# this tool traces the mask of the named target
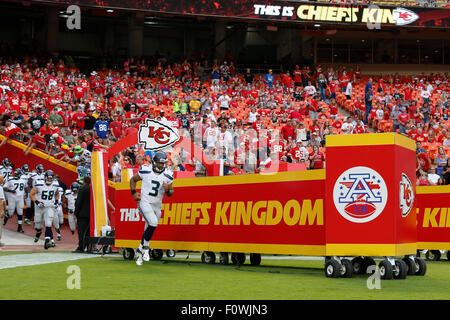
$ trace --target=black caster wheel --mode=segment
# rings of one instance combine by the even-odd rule
[[[104,245],[102,248],[103,255],[104,254],[110,254],[112,251],[111,247],[108,245]]]
[[[416,271],[415,275],[422,276],[423,276],[426,274],[427,268],[425,260],[421,258],[414,258],[416,266]]]
[[[416,266],[415,261],[409,258],[410,257],[405,257],[401,260],[403,260],[407,266],[407,275],[415,275],[417,270],[416,271]]]
[[[441,254],[439,250],[430,250],[426,252],[425,256],[426,260],[435,261],[439,261],[441,257]]]
[[[378,266],[379,268],[379,270],[380,278],[384,280],[389,280],[393,279],[393,268],[390,262],[386,259],[381,261],[380,261]]]
[[[407,274],[408,270],[408,267],[405,261],[400,259],[396,259],[395,262],[395,266],[393,266],[393,275],[394,279],[406,279]]]
[[[154,260],[161,260],[163,256],[163,251],[160,249],[152,249],[151,252],[151,258]]]
[[[353,273],[356,274],[365,274],[368,272],[368,268],[371,266],[376,266],[376,263],[374,259],[370,257],[354,257],[351,262],[353,266]]]
[[[246,257],[244,253],[233,253],[232,252],[231,257],[232,264],[237,265],[241,265],[245,263]]]
[[[353,265],[351,261],[347,259],[342,259],[341,262],[341,267],[340,276],[343,278],[351,278],[353,275]]]
[[[365,274],[366,270],[365,262],[364,258],[360,257],[354,257],[351,262],[353,267],[353,273],[356,274]]]
[[[261,255],[256,253],[251,253],[250,256],[250,264],[254,266],[260,265],[261,261]]]
[[[125,260],[133,260],[135,255],[135,250],[131,248],[127,248],[123,249],[123,256]]]
[[[220,264],[224,265],[228,265],[229,263],[229,256],[228,252],[221,252],[219,258],[219,260]]]
[[[167,250],[166,251],[166,256],[169,258],[174,258],[176,255],[176,251],[171,249]]]
[[[337,278],[341,276],[341,265],[337,260],[333,259],[329,259],[325,261],[325,276],[328,278]]]
[[[202,253],[201,260],[202,262],[208,264],[214,264],[216,259],[214,252],[205,251]]]

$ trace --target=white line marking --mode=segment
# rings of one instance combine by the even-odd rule
[[[14,268],[17,267],[30,266],[53,263],[69,261],[83,259],[99,257],[99,255],[91,254],[87,254],[79,253],[81,254],[71,253],[36,253],[24,254],[10,255],[0,256],[0,269]]]

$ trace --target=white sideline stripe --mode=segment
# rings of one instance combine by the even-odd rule
[[[20,267],[54,263],[91,258],[98,258],[98,255],[69,253],[32,253],[28,254],[24,254],[10,255],[0,256],[0,269],[4,269]]]
[[[1,239],[5,244],[5,246],[12,245],[24,246],[29,245],[35,245],[41,247],[43,246],[44,242],[42,239],[43,238],[41,235],[41,239],[36,243],[34,243],[34,237],[26,235],[22,233],[20,233],[4,228],[3,231],[2,239]]]

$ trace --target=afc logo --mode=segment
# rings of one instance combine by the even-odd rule
[[[146,119],[146,123],[139,126],[138,139],[139,143],[142,144],[145,150],[150,150],[154,151],[163,149],[172,145],[178,141],[180,137],[176,131],[172,127],[167,124],[163,123],[150,119]]]
[[[384,180],[380,174],[371,168],[361,166],[349,169],[340,175],[335,184],[333,191],[333,198],[336,208],[342,217],[352,222],[359,223],[365,223],[373,220],[379,216],[383,210],[387,202],[388,193],[386,185]]]
[[[414,202],[414,197],[415,199],[413,185],[410,180],[406,174],[402,173],[402,179],[400,183],[400,207],[402,211],[402,217],[406,217],[410,212],[413,206]]]

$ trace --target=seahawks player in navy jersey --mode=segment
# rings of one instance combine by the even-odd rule
[[[149,243],[158,224],[161,217],[162,200],[164,195],[171,196],[174,194],[173,183],[173,174],[167,167],[167,157],[164,152],[158,151],[153,156],[151,165],[142,165],[139,169],[138,173],[133,176],[130,180],[130,184],[131,192],[135,201],[138,201],[138,209],[140,213],[144,218],[145,222],[145,227],[140,246],[137,250],[136,263],[140,267],[144,261],[149,261]],[[136,190],[136,183],[142,180],[142,185],[140,194]]]

